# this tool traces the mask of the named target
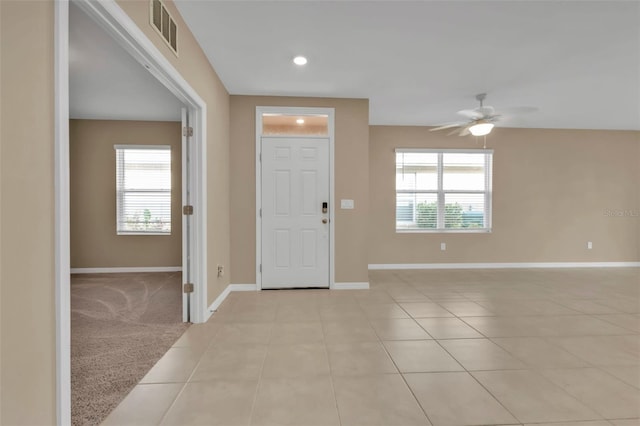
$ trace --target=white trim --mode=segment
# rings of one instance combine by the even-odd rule
[[[395,229],[397,234],[449,234],[456,234],[454,233],[463,234],[473,234],[492,233],[492,228],[470,228],[466,229],[456,228],[430,229],[408,228]]]
[[[230,286],[227,286],[220,294],[212,303],[208,308],[207,313],[206,311],[207,320],[211,317],[216,310],[217,310],[227,297],[231,291]]]
[[[411,149],[395,148],[396,158],[395,162],[397,171],[398,163],[397,153],[402,155],[402,169],[404,174],[404,153],[421,153],[437,155],[437,189],[398,189],[396,181],[396,194],[412,196],[416,204],[415,195],[420,194],[436,195],[437,213],[436,228],[419,228],[415,222],[409,227],[398,227],[398,220],[396,216],[396,233],[492,233],[492,197],[493,149]],[[484,190],[458,190],[444,189],[444,155],[453,153],[462,154],[484,155]],[[469,194],[482,195],[484,200],[484,228],[458,228],[446,229],[445,224],[445,196],[453,194]],[[401,221],[401,223],[411,223],[416,220],[416,210],[417,206],[413,204],[413,221]],[[396,211],[398,206],[396,202]]]
[[[164,232],[165,233],[154,231],[147,232],[135,231],[119,231],[115,234],[118,236],[163,236],[167,237],[172,235],[170,231]]]
[[[171,151],[171,145],[138,145],[130,144],[132,145],[124,144],[114,144],[114,150],[130,150],[128,149],[135,150],[166,150]]]
[[[115,267],[93,268],[71,268],[70,271],[71,274],[89,274],[112,273],[131,273],[174,272],[180,272],[183,268],[180,266],[174,266],[172,267]]]
[[[114,144],[116,171],[116,235],[121,236],[171,236],[174,229],[172,229],[173,222],[171,204],[172,206],[172,192],[171,183],[172,171],[175,166],[172,161],[173,153],[170,145],[138,145]],[[128,167],[127,166],[127,152],[138,150],[153,150],[168,155],[167,162],[168,170],[166,170],[169,185],[166,189],[134,188],[126,189],[125,185]],[[148,193],[151,192],[162,195],[168,195],[168,199],[164,203],[169,211],[169,230],[127,230],[127,220],[125,214],[126,206],[125,199],[127,195],[135,196],[139,193]],[[161,160],[157,164],[163,164]],[[181,164],[181,169],[185,168]]]
[[[332,288],[332,289],[337,290],[368,290],[370,287],[369,282],[336,282]]]
[[[56,1],[54,5],[54,70],[55,134],[54,138],[55,164],[54,178],[55,196],[55,280],[56,336],[56,420],[58,425],[71,425],[71,399],[70,312],[70,209],[69,164],[69,10],[69,1]]]
[[[229,284],[228,287],[231,291],[257,291],[257,285],[255,284]]]
[[[205,102],[136,24],[122,9],[115,0],[94,1],[90,0],[78,0],[74,2],[101,26],[128,52],[182,102],[188,107],[191,124],[194,130],[192,157],[199,159],[191,163],[192,177],[191,199],[194,211],[191,229],[192,281],[195,286],[191,306],[191,321],[196,323],[203,322],[206,311],[207,289],[207,232],[206,221],[207,217],[206,176],[206,123],[207,107]]]
[[[519,269],[542,268],[602,268],[625,267],[640,267],[640,262],[526,262],[522,263],[436,263],[414,264],[368,264],[368,270],[399,270],[422,269]]]
[[[106,31],[188,108],[194,130],[193,143],[195,148],[192,155],[199,160],[192,163],[193,176],[191,194],[194,211],[192,225],[192,274],[195,291],[192,296],[191,317],[192,322],[204,322],[207,318],[207,218],[206,127],[207,107],[204,101],[120,6],[116,0],[75,0],[74,4],[78,6]],[[68,0],[55,1],[54,46],[55,164],[55,230],[56,360],[56,399],[57,421],[59,425],[71,424],[70,405],[70,300],[69,285],[70,263],[69,160],[69,139],[68,128],[69,114],[68,53],[69,19]]]
[[[189,109],[183,106],[181,110],[181,206],[190,205],[190,196],[189,191],[191,178],[189,156],[193,147],[192,142],[188,136],[188,132],[185,132],[185,128],[189,126]],[[181,228],[183,237],[181,241],[182,261],[183,268],[182,275],[182,283],[192,283],[191,277],[190,256],[192,249],[190,242],[190,230],[192,219],[187,215],[181,213]],[[183,322],[189,322],[191,314],[191,294],[182,292],[182,310]]]
[[[335,185],[335,108],[292,107],[266,106],[256,106],[255,144],[256,204],[255,216],[256,220],[256,262],[255,266],[256,276],[256,285],[258,290],[262,290],[262,274],[260,268],[262,263],[261,242],[261,217],[260,213],[262,204],[261,169],[261,158],[262,118],[263,114],[308,115],[326,115],[328,119],[328,135],[321,138],[329,138],[329,190],[330,194],[329,213],[330,232],[329,261],[329,289],[334,288],[335,282],[335,206],[336,202]],[[295,137],[308,138],[304,134]]]
[[[301,133],[303,134],[295,135],[282,135],[274,134],[266,135],[262,136],[265,138],[284,139],[299,139],[301,138],[314,140],[312,139],[318,139],[323,140],[328,139],[328,135],[308,135]],[[298,115],[303,115],[301,114],[295,114]]]
[[[491,149],[448,149],[426,148],[396,148],[395,151],[397,153],[483,153],[487,154],[488,153],[493,154],[495,150]]]
[[[232,291],[257,291],[257,284],[229,284],[213,302],[208,308],[205,321],[209,319],[212,314],[217,310],[227,297]]]

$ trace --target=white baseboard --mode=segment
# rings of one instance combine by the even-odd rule
[[[365,290],[370,288],[369,283],[370,282],[335,282],[333,287],[332,288],[332,289],[337,290]]]
[[[368,270],[397,270],[420,269],[518,269],[541,268],[602,268],[625,267],[640,267],[640,262],[527,262],[523,263],[436,263],[414,264],[368,264]]]
[[[161,272],[178,272],[182,271],[182,266],[175,266],[173,267],[117,267],[95,268],[70,268],[70,274],[109,273],[118,273]]]
[[[255,284],[231,284],[227,287],[230,288],[230,291],[257,291],[257,285]]]
[[[257,287],[256,284],[229,284],[222,292],[212,303],[208,308],[206,315],[205,322],[210,318],[213,313],[217,310],[227,297],[232,291],[257,291]]]
[[[231,292],[238,291],[257,291],[257,284],[229,284],[222,292],[212,303],[207,310],[205,322],[209,319],[214,312],[218,309]],[[356,289],[369,289],[369,282],[343,282],[341,283],[335,283],[333,289],[337,290]]]

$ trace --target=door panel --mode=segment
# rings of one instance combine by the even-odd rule
[[[302,239],[302,262],[301,266],[307,268],[313,268],[317,267],[317,259],[318,257],[316,249],[317,247],[317,231],[314,229],[305,229],[301,231]]]
[[[275,254],[275,268],[288,268],[291,266],[290,263],[291,254],[290,245],[290,235],[289,230],[285,229],[278,229],[274,230],[275,235],[273,250]]]
[[[291,195],[290,186],[291,182],[289,170],[275,170],[274,175],[275,181],[273,195],[275,198],[275,216],[288,217],[290,214],[290,201]]]
[[[278,138],[264,137],[262,141],[262,247],[262,288],[329,287],[329,262],[330,232],[329,213],[322,213],[322,204],[330,202],[329,185],[329,140],[320,138]]]

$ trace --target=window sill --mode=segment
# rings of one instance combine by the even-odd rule
[[[117,232],[118,237],[119,236],[171,236],[171,233],[164,232]]]
[[[462,229],[396,229],[396,233],[405,234],[409,233],[428,234],[445,234],[449,233],[472,234],[481,234],[492,233],[492,228],[483,228],[481,229],[470,229],[466,230]]]

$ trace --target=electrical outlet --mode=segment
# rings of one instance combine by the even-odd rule
[[[446,243],[442,242],[440,245],[440,247],[441,251],[445,251],[446,249]]]
[[[224,266],[220,265],[218,265],[217,268],[217,275],[218,277],[222,277],[224,274]]]
[[[591,250],[593,247],[593,245],[591,241],[588,241],[587,244],[587,249]]]

